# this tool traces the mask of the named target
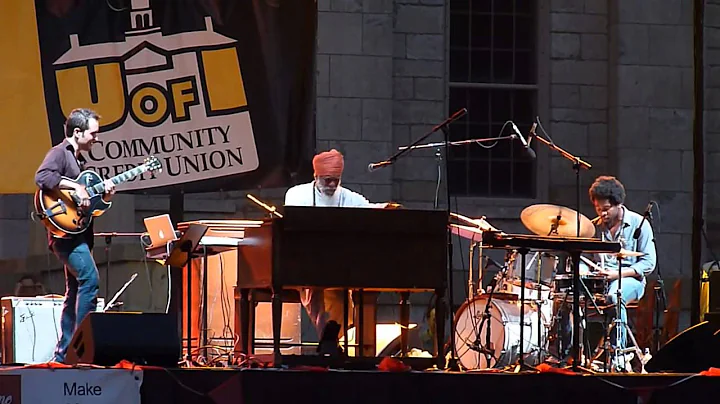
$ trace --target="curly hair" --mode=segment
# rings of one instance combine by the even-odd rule
[[[591,201],[607,199],[612,205],[618,205],[623,203],[626,196],[625,188],[622,183],[613,176],[600,176],[594,181],[589,190],[589,196]]]

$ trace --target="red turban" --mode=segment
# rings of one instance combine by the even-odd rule
[[[342,154],[333,148],[332,150],[317,154],[313,159],[313,165],[315,176],[321,177],[325,176],[334,177],[341,177],[344,167],[344,159]]]

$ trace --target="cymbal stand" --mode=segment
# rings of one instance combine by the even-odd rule
[[[471,241],[470,245],[469,256],[469,264],[468,287],[468,299],[472,299],[477,292],[476,291],[482,287],[483,270],[482,269],[482,243],[477,241]],[[477,247],[479,253],[478,256],[478,276],[477,287],[474,278],[474,270],[473,268],[474,252]]]

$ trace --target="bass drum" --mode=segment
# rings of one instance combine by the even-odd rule
[[[483,316],[488,300],[488,294],[476,296],[462,305],[455,316],[455,344],[456,354],[462,367],[468,370],[478,369],[501,368],[517,363],[520,345],[520,305],[519,300],[511,295],[494,295],[489,307],[490,319],[485,321],[481,329]],[[538,335],[543,348],[546,344],[549,319],[546,320],[534,302],[526,302],[524,310],[525,327],[523,331],[525,342],[522,349],[525,356],[525,363],[536,366],[539,362]],[[485,348],[493,349],[489,362],[485,353]],[[491,347],[487,347],[486,340],[488,329],[490,333]]]

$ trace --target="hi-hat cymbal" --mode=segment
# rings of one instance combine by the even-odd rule
[[[643,256],[646,254],[645,253],[621,249],[619,253],[614,254],[620,257],[638,257]]]
[[[451,212],[449,215],[459,220],[464,222],[468,225],[476,227],[483,231],[491,232],[492,231],[499,231],[499,230],[486,221],[484,216],[478,219],[471,218],[455,213]]]
[[[574,237],[578,236],[577,231],[577,214],[575,210],[560,206],[549,204],[537,204],[529,206],[522,211],[521,216],[521,220],[526,228],[537,235],[546,236],[551,236]],[[595,236],[595,228],[591,221],[585,216],[580,213],[580,232],[579,236],[589,238]]]

